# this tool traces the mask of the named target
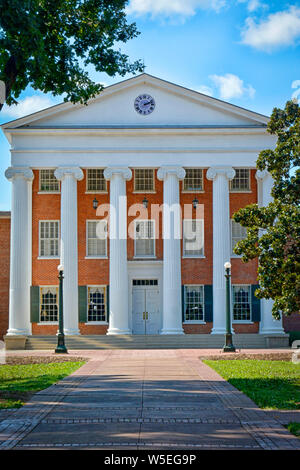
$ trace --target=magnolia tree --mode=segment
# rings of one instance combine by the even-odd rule
[[[143,71],[143,65],[141,61],[130,62],[128,56],[115,46],[124,43],[140,34],[138,33],[135,22],[128,25],[125,10],[128,0],[0,0],[0,70],[1,90],[6,89],[1,104],[6,100],[7,104],[15,104],[20,93],[29,85],[36,90],[40,90],[45,93],[50,92],[54,95],[65,94],[65,100],[86,103],[88,99],[96,95],[103,89],[103,85],[94,82],[89,76],[87,69],[92,66],[98,72],[104,72],[111,76],[118,74],[122,76],[129,72]]]
[[[275,318],[279,318],[281,312],[286,315],[299,311],[300,305],[300,171],[300,108],[298,102],[288,101],[284,109],[274,108],[267,129],[269,133],[277,136],[277,144],[274,150],[269,149],[261,151],[256,165],[259,170],[267,170],[272,176],[274,181],[272,192],[273,201],[267,207],[260,207],[256,204],[249,205],[235,213],[233,217],[235,221],[247,228],[247,237],[236,245],[234,253],[241,255],[244,262],[257,258],[259,262],[258,277],[260,288],[255,292],[258,298],[274,299],[272,314]]]

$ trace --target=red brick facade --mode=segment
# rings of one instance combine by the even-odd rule
[[[86,193],[86,170],[84,170],[84,179],[78,182],[78,284],[83,286],[88,285],[109,285],[109,242],[107,259],[86,259],[86,221],[97,219],[96,213],[92,203],[95,196],[100,204],[109,203],[109,181],[107,185],[107,193]],[[37,286],[58,285],[57,268],[60,259],[39,259],[39,220],[60,220],[60,194],[45,194],[39,193],[39,171],[34,171],[32,206],[32,285]],[[180,183],[180,201],[183,209],[184,204],[191,204],[195,195],[204,209],[204,258],[182,259],[181,267],[182,284],[212,284],[213,269],[212,246],[213,231],[212,218],[212,182],[206,178],[206,170],[204,170],[203,179],[204,186],[203,192],[193,193],[186,193],[182,191],[182,183]],[[2,300],[0,308],[0,336],[4,334],[8,327],[9,256],[10,216],[3,214],[0,219],[0,244],[1,256],[0,291]],[[148,198],[149,218],[152,204],[162,205],[163,201],[163,182],[158,180],[155,171],[155,193],[134,193],[134,180],[127,182],[127,191],[128,209],[135,203],[141,203],[144,197]],[[257,268],[256,260],[246,264],[237,258],[232,258],[232,284],[257,284],[256,274]],[[247,193],[230,193],[230,213],[231,215],[239,208],[257,202],[257,188],[255,176],[255,170],[251,170],[251,191]],[[212,322],[204,324],[183,324],[184,331],[189,334],[210,333],[212,328]],[[80,334],[105,334],[107,330],[107,325],[93,325],[79,323]],[[32,334],[53,335],[57,330],[57,325],[41,325],[33,322],[32,329]],[[235,333],[259,333],[259,323],[255,322],[251,324],[234,324]],[[158,238],[156,242],[156,259],[163,260],[162,218],[160,213],[158,228]],[[284,326],[287,331],[300,329],[300,315],[295,314],[294,318],[284,319]],[[134,239],[128,238],[128,259],[132,261],[134,254]],[[132,223],[138,214],[128,214],[128,224]]]
[[[9,297],[9,283],[10,261],[10,213],[5,213],[1,212],[0,215],[0,258],[1,262],[0,277],[0,295],[1,299],[0,306],[0,340],[6,332],[8,328]]]

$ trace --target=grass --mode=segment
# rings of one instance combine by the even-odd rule
[[[19,408],[36,392],[44,389],[57,382],[66,376],[69,375],[84,364],[83,360],[74,362],[67,362],[40,364],[12,365],[0,365],[0,408]]]
[[[293,434],[297,437],[299,437],[300,439],[300,423],[294,422],[287,424],[287,429]]]
[[[292,362],[284,361],[252,360],[204,360],[204,362],[211,367],[230,383],[249,397],[261,408],[278,409],[300,409],[300,364],[293,364]]]

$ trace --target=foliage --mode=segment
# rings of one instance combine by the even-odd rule
[[[288,424],[287,428],[291,433],[300,438],[300,423],[296,422],[292,422]]]
[[[94,82],[89,77],[87,67],[93,66],[97,72],[104,72],[111,76],[142,71],[144,67],[141,61],[129,62],[128,56],[116,48],[116,44],[125,43],[139,34],[135,23],[128,24],[125,11],[128,0],[0,0],[0,79],[5,82],[7,89],[7,104],[16,103],[16,99],[28,85],[45,93],[50,92],[54,95],[66,94],[65,100],[86,103],[88,99],[96,95],[103,89],[103,85]]]
[[[249,397],[261,408],[284,409],[300,409],[300,364],[293,364],[292,362],[282,361],[246,360],[218,360],[220,361],[205,360],[204,362],[211,367],[230,383]]]
[[[256,292],[257,297],[275,300],[272,311],[274,318],[279,318],[282,311],[286,316],[299,310],[300,304],[300,171],[300,106],[293,101],[288,101],[284,109],[274,108],[267,129],[269,133],[277,137],[276,148],[261,151],[257,163],[258,170],[267,170],[271,175],[274,181],[271,193],[273,200],[267,207],[260,207],[256,204],[249,205],[235,213],[233,217],[235,221],[247,228],[247,238],[237,243],[234,250],[236,254],[241,255],[244,262],[257,258],[259,262],[258,277],[260,287]]]
[[[5,408],[18,407],[22,406],[24,401],[29,398],[32,393],[42,390],[57,382],[73,372],[85,363],[81,361],[73,362],[69,361],[67,362],[40,364],[14,365],[0,365],[0,408]]]

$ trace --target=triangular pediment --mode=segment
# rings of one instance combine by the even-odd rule
[[[87,106],[79,104],[63,103],[6,124],[1,127],[6,130],[23,127],[30,128],[83,127],[112,127],[116,126],[127,127],[183,126],[200,127],[228,127],[266,126],[268,117],[222,101],[146,74],[141,75],[105,88],[99,96],[91,100]],[[142,115],[137,112],[134,106],[135,98],[143,93],[155,98],[155,109],[148,115]]]

